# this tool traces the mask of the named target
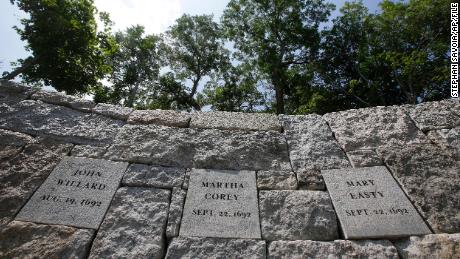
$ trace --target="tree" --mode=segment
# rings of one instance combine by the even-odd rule
[[[325,3],[321,0],[262,0],[258,1],[238,0],[231,0],[223,14],[222,20],[227,37],[235,43],[239,58],[245,62],[251,63],[270,81],[274,88],[276,97],[276,112],[280,114],[285,112],[284,101],[287,88],[287,77],[290,69],[309,63],[316,56],[319,46],[320,38],[318,27],[321,22],[326,22],[333,5]]]
[[[207,82],[203,91],[202,102],[206,105],[211,105],[212,110],[240,112],[255,112],[259,106],[264,105],[264,100],[263,95],[257,90],[257,79],[250,67],[246,66],[243,64],[236,67],[228,66],[211,80]]]
[[[21,74],[26,82],[32,83],[41,81],[46,85],[50,85],[61,91],[65,91],[69,94],[88,92],[89,88],[98,84],[98,80],[102,78],[110,69],[104,62],[104,56],[108,50],[104,48],[105,43],[101,41],[101,37],[97,33],[97,28],[95,16],[97,11],[93,4],[93,0],[50,0],[46,1],[26,0],[11,0],[11,4],[16,4],[22,10],[29,14],[29,18],[21,19],[22,28],[14,27],[22,39],[27,42],[26,48],[32,55],[24,59],[19,59],[16,63],[17,67],[10,73],[4,73],[3,79],[10,80]]]
[[[112,71],[108,79],[112,86],[97,90],[95,100],[108,102],[122,104],[128,107],[141,106],[145,105],[150,91],[154,91],[158,78],[160,66],[157,47],[158,47],[159,38],[154,35],[144,35],[144,26],[137,25],[129,28],[124,31],[115,33],[113,39],[118,49],[109,57],[108,61],[112,68]]]
[[[190,100],[194,103],[194,108],[200,111],[200,106],[197,102],[193,102],[193,98],[197,92],[199,83],[205,76],[209,76],[213,72],[218,70],[220,65],[227,62],[227,50],[223,47],[223,43],[219,27],[217,23],[213,22],[212,16],[204,15],[196,16],[184,15],[175,21],[177,22],[165,34],[163,47],[165,63],[175,72],[177,77],[181,80],[187,79],[191,81],[192,87],[189,96]]]

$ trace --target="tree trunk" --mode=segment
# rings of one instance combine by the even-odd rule
[[[272,70],[271,80],[273,85],[274,85],[276,98],[276,114],[284,114],[285,111],[284,106],[284,85],[282,82],[278,67]]]
[[[139,87],[137,83],[134,88],[130,91],[130,94],[126,103],[126,107],[131,107],[132,109],[134,102],[135,98],[137,94],[138,89]]]
[[[21,74],[29,68],[37,63],[38,59],[38,57],[35,57],[31,58],[27,58],[22,65],[14,70],[3,77],[2,78],[2,79],[7,80],[12,80],[17,76],[20,74]]]
[[[201,76],[199,76],[193,80],[192,79],[193,83],[192,89],[189,95],[190,102],[194,109],[198,111],[202,110],[201,109],[200,105],[198,104],[194,98],[195,93],[196,94],[199,82],[201,78]]]

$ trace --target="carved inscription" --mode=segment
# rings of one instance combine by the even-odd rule
[[[70,157],[65,157],[57,167],[53,171],[43,184],[32,197],[16,218],[18,220],[30,221],[42,223],[61,224],[80,227],[93,228],[98,228],[122,177],[123,173],[126,169],[127,163],[114,162],[105,160]]]
[[[322,171],[323,176],[330,194],[345,236],[345,238],[379,238],[383,237],[388,238],[431,233],[427,226],[391,175],[385,167],[372,167],[368,168],[340,169]]]
[[[193,236],[219,237],[260,238],[260,234],[256,187],[255,182],[255,172],[246,171],[200,170],[195,169],[192,171],[184,211],[184,215],[180,232],[180,235]]]

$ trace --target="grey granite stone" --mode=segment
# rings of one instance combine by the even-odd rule
[[[118,190],[116,194],[93,243],[89,258],[163,258],[165,247],[165,240],[164,235],[168,214],[168,208],[171,191],[151,188],[127,188],[123,187]]]
[[[427,234],[432,233],[414,207],[407,198],[396,182],[388,171],[385,166],[372,167],[349,169],[338,169],[321,171],[331,197],[345,238],[348,239],[385,238],[394,238],[404,236]]]
[[[185,169],[170,167],[160,167],[142,164],[131,164],[125,174],[122,180],[122,184],[126,186],[141,187],[151,187],[166,188],[181,187],[183,183],[185,175]]]
[[[396,247],[401,258],[406,259],[429,259],[433,258],[446,259],[457,258],[460,254],[460,234],[459,233],[455,234],[435,234],[418,237],[414,236],[406,239],[400,240],[393,242]]]
[[[302,116],[280,116],[281,121],[283,122],[284,132],[289,148],[289,152],[292,165],[294,171],[300,171],[310,169],[325,169],[349,167],[350,165],[345,154],[339,146],[326,122],[318,115],[313,114]]]
[[[424,145],[410,145],[394,146],[390,145],[382,147],[378,150],[388,167],[419,211],[436,233],[455,233],[460,232],[460,197],[459,193],[460,187],[460,161],[456,161],[454,156],[441,148],[432,144]]]
[[[98,103],[92,110],[94,113],[102,115],[116,119],[125,121],[128,120],[129,115],[135,110],[132,108],[115,105],[102,103]]]
[[[108,150],[104,157],[113,160],[120,160],[148,164],[185,168],[205,168],[239,170],[291,170],[286,144],[281,134],[276,132],[249,132],[235,131],[188,129],[175,128],[152,125],[125,125],[116,137],[114,143]]]
[[[214,112],[202,112],[192,113],[190,125],[191,128],[209,128],[231,130],[253,130],[266,131],[271,130],[281,132],[281,125],[276,115],[264,113],[253,113],[231,112],[216,111]]]
[[[9,106],[29,98],[32,93],[37,90],[33,88],[25,86],[12,82],[13,81],[0,80],[0,111],[4,112],[7,108]],[[0,115],[1,117],[1,112]]]
[[[185,173],[184,180],[182,187],[182,189],[183,189],[187,190],[188,188],[190,178],[191,168],[187,168]]]
[[[64,93],[56,92],[45,91],[41,90],[34,93],[30,98],[34,100],[39,100],[47,103],[59,105],[66,106],[73,109],[79,110],[85,112],[90,112],[95,105],[95,103],[89,100],[84,99],[69,95],[65,95]]]
[[[66,107],[48,104],[39,101],[25,100],[11,107],[9,111],[0,116],[0,128],[7,129],[33,135],[45,136],[64,141],[79,144],[85,144],[102,145],[110,143],[124,122],[107,118],[103,116],[93,114],[83,113]]]
[[[38,223],[59,224],[87,228],[98,229],[101,222],[115,192],[119,185],[123,174],[126,169],[128,164],[123,162],[115,162],[97,159],[73,157],[64,157],[45,181],[21,210],[16,217],[17,220],[29,221]]]
[[[378,240],[374,241],[368,240],[357,241],[343,240],[336,240],[332,242],[325,242],[305,240],[297,240],[295,241],[274,241],[269,244],[268,251],[268,258],[278,259],[279,258],[301,259],[310,258],[327,258],[329,259],[356,258],[381,259],[386,258],[399,259],[398,254],[395,247],[387,240]]]
[[[383,164],[382,160],[381,159],[378,155],[376,151],[377,150],[361,149],[360,150],[356,150],[347,152],[347,154],[353,167],[357,168],[358,167],[364,167],[379,166]]]
[[[101,146],[81,145],[77,145],[75,146],[74,146],[71,152],[72,157],[73,156],[81,157],[94,158],[102,158],[106,151],[108,147],[109,146]]]
[[[186,191],[180,188],[174,187],[172,191],[172,195],[171,202],[169,208],[168,219],[166,231],[166,237],[169,238],[175,237],[179,235],[179,231],[181,222],[185,199],[186,195]]]
[[[179,238],[174,238],[168,248],[166,256],[167,259],[183,258],[207,258],[211,259],[226,258],[247,258],[262,259],[266,258],[266,242],[261,240],[241,239],[227,239],[211,238],[189,237],[177,237]]]
[[[412,106],[412,109],[409,109],[411,118],[415,121],[416,125],[423,131],[433,130],[435,129],[452,128],[460,126],[460,101],[453,99],[436,102],[427,102]]]
[[[5,160],[0,163],[0,226],[6,224],[13,219],[13,218],[34,192],[43,182],[63,156],[69,152],[72,147],[70,144],[59,144],[49,141],[27,144],[22,151],[18,154]]]
[[[457,158],[457,160],[460,160],[460,127],[456,127],[458,128],[447,129],[433,130],[428,132],[427,135],[433,142],[445,149],[453,153],[454,153]]]
[[[35,142],[34,138],[28,135],[7,130],[0,129],[0,162],[5,160],[10,159],[21,152],[23,148],[26,144]]]
[[[338,238],[337,219],[331,201],[327,192],[315,191],[296,191],[275,190],[271,191],[259,191],[259,201],[262,237],[266,240],[333,240]]]
[[[321,191],[326,190],[326,187],[323,179],[319,170],[303,170],[296,173],[297,175],[298,185],[299,189],[310,190],[319,190]]]
[[[326,114],[322,117],[327,120],[337,140],[346,152],[361,149],[376,149],[377,147],[391,143],[401,144],[401,145],[413,143],[429,143],[429,139],[417,128],[411,119],[407,114],[405,109],[398,107],[374,107],[372,108],[358,109]]]
[[[293,190],[297,189],[297,181],[295,172],[283,171],[257,171],[257,188],[260,189],[270,190],[271,189],[276,190],[274,189],[283,190]]]
[[[66,258],[84,259],[87,256],[95,230],[87,229],[78,229],[66,226],[50,225],[44,225],[27,222],[13,221],[0,230],[0,258],[47,258],[51,259]]]
[[[184,112],[180,112],[171,110],[135,110],[130,114],[128,119],[128,123],[133,124],[152,124],[168,126],[173,127],[188,127],[190,120],[190,114]]]
[[[249,171],[235,171],[192,169],[189,184],[180,231],[181,236],[221,237],[232,238],[260,238],[260,234],[259,213],[257,203],[256,179],[255,172]]]

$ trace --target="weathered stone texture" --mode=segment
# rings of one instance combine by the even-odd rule
[[[125,121],[128,120],[129,115],[135,110],[132,108],[119,106],[110,104],[100,103],[99,102],[92,110],[94,113],[102,115],[116,119]]]
[[[450,152],[451,152],[456,155],[457,160],[460,160],[460,127],[449,129],[433,130],[428,132],[427,135],[433,142]]]
[[[76,97],[64,94],[64,93],[57,92],[43,91],[42,90],[34,93],[30,99],[44,101],[42,102],[53,104],[60,105],[85,112],[90,112],[95,105],[95,103],[91,101]]]
[[[23,151],[19,154],[1,163],[0,164],[0,226],[6,224],[13,219],[16,214],[34,192],[43,182],[63,156],[69,152],[72,146],[69,144],[58,144],[44,139],[43,142],[26,145]]]
[[[299,171],[309,169],[318,169],[316,170],[349,167],[350,165],[345,154],[338,145],[327,123],[318,115],[313,114],[302,116],[279,116],[283,123],[284,131],[289,148],[290,157],[294,171]]]
[[[313,170],[305,170],[299,171],[295,174],[297,174],[298,185],[299,189],[314,190],[326,190],[326,188],[325,183],[320,171],[319,170],[315,170],[311,169]]]
[[[297,181],[296,176],[294,172],[284,171],[257,171],[257,188],[260,189],[271,190],[269,189],[276,190],[293,190],[297,189]]]
[[[414,145],[392,146],[384,146],[378,150],[394,176],[400,183],[408,195],[410,199],[418,209],[436,233],[451,233],[460,232],[460,197],[459,193],[460,187],[460,161],[455,161],[453,156],[437,146],[430,144]]]
[[[66,107],[47,104],[40,101],[25,100],[11,107],[9,111],[0,116],[0,128],[16,131],[33,135],[37,135],[46,136],[72,143],[81,144],[103,145],[111,142],[121,126],[124,124],[122,121],[114,120],[99,115],[84,113]]]
[[[117,192],[93,243],[89,258],[163,258],[165,247],[165,240],[164,235],[168,213],[170,191],[150,188],[120,188]]]
[[[183,258],[207,258],[211,259],[224,258],[247,258],[262,259],[266,258],[266,246],[265,241],[246,239],[228,239],[210,238],[188,237],[189,238],[181,237],[173,239],[168,248],[166,256],[167,259]]]
[[[170,203],[166,233],[166,237],[168,238],[175,237],[179,235],[180,225],[182,218],[183,211],[186,194],[186,191],[180,188],[175,187],[172,191],[171,203]]]
[[[5,130],[0,129],[0,162],[11,158],[15,155],[21,152],[22,148],[27,144],[36,141],[32,137],[27,135],[11,131]]]
[[[185,169],[170,167],[161,167],[153,166],[142,164],[131,164],[123,177],[122,184],[126,186],[143,187],[151,187],[166,188],[181,187],[183,183],[185,175]]]
[[[412,106],[409,110],[410,116],[415,122],[418,127],[423,131],[438,129],[452,128],[460,126],[460,101],[453,99],[436,102],[427,102]]]
[[[358,167],[365,167],[378,166],[383,164],[382,160],[381,160],[376,151],[377,150],[371,150],[359,149],[361,150],[356,150],[347,152],[347,154],[353,167],[357,168]]]
[[[313,191],[259,191],[259,201],[262,237],[267,240],[333,240],[338,238],[337,219],[329,196],[327,192]]]
[[[458,258],[460,254],[460,234],[431,234],[433,235],[419,236],[421,237],[415,236],[406,239],[400,240],[393,242],[396,247],[401,258],[406,259],[429,259],[433,258],[444,259]]]
[[[339,259],[340,258],[363,258],[376,259],[389,258],[397,259],[398,255],[396,249],[389,241],[385,240],[374,241],[366,240],[361,241],[339,240],[331,242],[324,242],[305,240],[297,240],[295,241],[274,241],[269,244],[268,251],[268,258],[289,258],[294,259],[317,258]]]
[[[44,258],[53,259],[68,258],[83,259],[87,256],[95,230],[79,229],[65,226],[51,225],[44,225],[17,221],[13,221],[0,230],[0,258]]]
[[[173,127],[188,127],[190,119],[190,114],[184,112],[180,112],[172,110],[136,110],[130,114],[128,119],[128,123],[133,124],[152,124],[168,126]]]
[[[287,150],[287,146],[281,134],[276,132],[248,132],[213,130],[209,129],[202,130],[198,129],[185,129],[151,125],[125,125],[120,131],[113,144],[108,150],[104,157],[113,160],[122,160],[140,163],[186,168],[232,169],[237,170],[291,170]]]
[[[263,113],[253,113],[231,112],[222,112],[219,111],[215,112],[202,112],[192,113],[190,125],[191,128],[209,128],[229,130],[242,130],[265,131],[281,131],[281,126],[276,115]]]
[[[83,157],[94,158],[102,158],[106,151],[108,147],[109,146],[101,146],[81,145],[77,145],[75,146],[74,146],[71,152],[72,157],[73,156]]]
[[[412,143],[429,143],[428,139],[415,125],[411,119],[406,113],[406,109],[398,107],[375,107],[373,108],[358,109],[332,113],[324,115],[323,118],[327,120],[337,140],[346,152],[361,149],[375,149],[380,146],[393,143],[402,145]]]
[[[0,111],[3,112],[7,110],[9,106],[24,100],[30,97],[30,96],[36,89],[17,84],[13,82],[4,80],[0,80]]]

